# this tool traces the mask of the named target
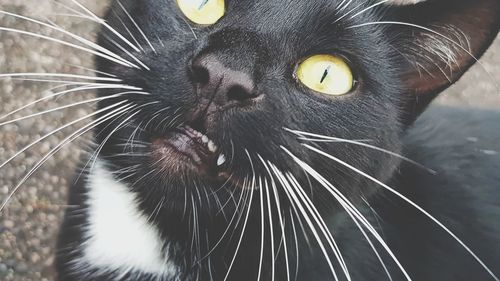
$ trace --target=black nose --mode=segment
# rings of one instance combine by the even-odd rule
[[[233,103],[245,103],[257,97],[254,79],[246,72],[225,66],[215,55],[204,55],[194,60],[192,64],[192,73],[194,81],[198,84],[199,90],[201,94],[208,98],[213,98],[214,103],[222,106]]]

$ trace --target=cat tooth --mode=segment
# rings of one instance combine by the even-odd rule
[[[205,135],[203,135],[202,138],[202,142],[206,144],[209,142],[209,138]]]
[[[223,165],[226,161],[226,159],[224,154],[220,154],[217,161],[217,166],[219,166]]]
[[[211,141],[209,141],[208,144],[208,148],[210,152],[215,153],[217,149],[216,145]]]

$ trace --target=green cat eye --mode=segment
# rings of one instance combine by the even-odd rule
[[[352,71],[346,62],[340,57],[329,55],[316,55],[308,58],[298,65],[296,76],[299,81],[307,87],[317,92],[328,95],[334,96],[338,96],[346,94],[350,92],[354,85],[354,79]]]
[[[187,18],[193,22],[197,24],[204,25],[210,25],[214,24],[220,20],[224,16],[225,12],[225,0],[177,0],[177,3],[180,9]]]

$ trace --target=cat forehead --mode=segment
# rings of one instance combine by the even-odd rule
[[[320,20],[329,21],[336,17],[341,17],[344,15],[355,15],[356,11],[368,6],[373,5],[373,1],[359,0],[310,0],[306,1],[288,0],[225,0],[226,6],[226,14],[220,24],[234,24],[238,22],[243,22],[251,26],[251,23],[257,24],[265,22],[269,28],[278,25],[284,25],[291,26],[295,23],[313,18]],[[175,13],[180,13],[178,6],[178,0],[168,0],[164,1],[148,0],[151,13],[159,13],[166,12],[170,14]],[[165,11],[165,7],[169,7],[169,11]],[[128,0],[132,3],[134,1]]]
[[[223,18],[215,27],[216,30],[220,28],[236,28],[251,29],[271,34],[277,34],[285,32],[295,33],[297,32],[315,34],[322,32],[322,27],[326,33],[331,33],[333,29],[339,26],[357,23],[361,20],[365,20],[375,13],[377,13],[377,9],[363,10],[373,4],[373,1],[359,0],[310,0],[306,1],[288,0],[226,0],[226,13]],[[182,15],[179,11],[176,0],[170,0],[174,5],[171,12]],[[364,11],[361,17],[358,13],[359,11]]]

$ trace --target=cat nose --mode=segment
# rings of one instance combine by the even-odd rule
[[[205,55],[198,58],[193,61],[191,70],[193,77],[193,79],[198,85],[200,92],[208,98],[213,99],[213,102],[221,106],[222,106],[234,103],[244,103],[249,101],[258,97],[256,90],[254,79],[246,72],[225,66],[215,55]]]

